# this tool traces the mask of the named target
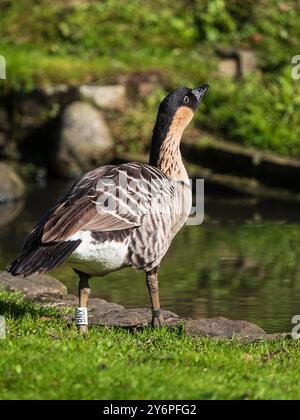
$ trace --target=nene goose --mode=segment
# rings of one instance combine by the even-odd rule
[[[13,275],[30,275],[34,273],[45,273],[58,266],[66,259],[79,276],[79,307],[76,314],[77,324],[80,332],[85,333],[88,327],[87,303],[90,292],[89,279],[93,276],[102,276],[128,266],[145,271],[152,309],[152,325],[156,327],[164,324],[160,308],[158,282],[158,268],[174,237],[187,220],[191,207],[191,190],[187,172],[183,164],[179,146],[183,132],[192,119],[197,107],[209,86],[205,84],[195,89],[182,87],[175,90],[165,97],[160,104],[152,138],[149,164],[133,163],[103,166],[84,175],[57,204],[44,215],[25,242],[22,254],[7,269]]]

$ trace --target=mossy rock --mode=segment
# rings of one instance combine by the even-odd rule
[[[0,162],[0,203],[4,203],[13,201],[18,200],[24,197],[25,193],[25,185],[23,181],[9,165],[3,162]]]
[[[87,102],[76,101],[67,106],[64,110],[61,116],[57,135],[58,143],[55,151],[51,157],[51,163],[52,171],[60,177],[71,178],[80,174],[94,167],[108,162],[114,146],[114,143],[109,128],[102,113]]]

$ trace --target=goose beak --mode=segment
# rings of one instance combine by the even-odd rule
[[[200,102],[202,98],[206,92],[208,90],[209,86],[208,84],[204,84],[199,87],[192,90],[193,93],[196,97],[198,102]]]

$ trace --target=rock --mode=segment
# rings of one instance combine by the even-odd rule
[[[22,201],[15,202],[3,203],[0,205],[0,227],[2,226],[6,226],[10,223],[20,214],[23,209],[24,205],[24,201],[20,200]]]
[[[54,95],[62,95],[69,94],[69,91],[72,90],[67,84],[58,84],[54,85],[47,85],[41,88],[41,90],[45,95],[50,97]]]
[[[251,341],[259,339],[265,339],[269,337],[261,328],[254,324],[250,323],[246,321],[239,321],[231,320],[221,317],[214,318],[208,319],[190,320],[185,322],[185,330],[187,334],[196,337],[206,337],[222,339],[246,339],[247,341]]]
[[[203,337],[227,340],[236,339],[245,341],[266,340],[280,339],[285,337],[289,337],[289,334],[268,334],[262,329],[256,325],[245,321],[237,321],[219,317],[208,319],[199,319],[193,320],[180,318],[177,314],[163,309],[162,312],[166,326],[170,328],[182,325],[189,336],[196,337]],[[0,288],[13,291],[18,290],[23,292],[27,298],[40,302],[44,306],[69,308],[78,306],[78,299],[76,296],[67,294],[65,286],[56,280],[48,276],[32,276],[26,279],[19,277],[14,278],[8,273],[2,272],[0,275]],[[111,303],[99,298],[91,298],[88,305],[89,321],[90,325],[124,328],[133,330],[150,326],[152,317],[150,308],[144,308],[126,309],[122,306],[115,303]],[[66,313],[61,316],[70,324],[75,322],[75,313]]]
[[[240,76],[243,77],[257,70],[257,60],[255,52],[251,50],[238,50],[239,62],[240,72]]]
[[[124,108],[126,101],[126,91],[125,87],[121,85],[103,86],[88,85],[84,85],[79,87],[79,93],[81,98],[92,102],[96,106],[101,109],[114,110],[119,110]]]
[[[51,298],[67,296],[67,290],[66,286],[59,281],[52,277],[45,275],[41,275],[35,274],[31,276],[27,277],[19,276],[15,277],[5,271],[0,273],[0,289],[11,291],[19,291],[23,293],[27,298],[34,299],[40,298],[43,296],[50,296]]]
[[[250,73],[252,73],[257,70],[257,60],[256,56],[255,51],[248,49],[217,49],[217,53],[221,58],[218,67],[219,74],[231,77],[243,77]]]
[[[151,322],[151,311],[149,308],[127,309],[120,305],[115,303],[110,303],[102,299],[96,298],[89,299],[89,321],[91,325],[97,325],[113,327],[132,328],[140,328],[148,326]],[[177,315],[169,311],[162,310],[166,323],[170,324],[179,319]],[[72,315],[68,314],[64,317],[68,320],[73,322],[75,319]]]
[[[101,113],[88,103],[77,101],[66,107],[62,114],[59,126],[58,143],[56,152],[52,157],[52,166],[56,174],[65,177],[72,177],[77,175],[96,166],[99,166],[108,160],[113,147],[113,141],[108,127]]]
[[[0,162],[0,203],[4,203],[14,201],[20,199],[24,196],[25,192],[25,186],[21,178],[17,175],[13,169],[4,162]]]
[[[152,320],[152,316],[151,312],[150,307],[148,308],[142,308],[128,309],[125,311],[129,314],[133,314],[138,318],[142,320],[145,320],[145,325],[150,325]],[[176,314],[170,311],[162,309],[162,313],[166,325],[176,325],[180,322],[181,318]]]
[[[55,294],[57,295],[49,294],[40,294],[42,295],[37,295],[32,298],[29,295],[29,299],[33,299],[36,303],[40,303],[42,306],[47,307],[60,307],[64,308],[77,307],[78,305],[78,296],[73,295],[69,294],[65,295],[61,295]]]
[[[281,335],[269,335],[259,327],[251,323],[244,321],[235,321],[220,317],[210,319],[186,320],[171,312],[162,310],[166,326],[171,327],[177,326],[182,323],[187,334],[193,337],[206,337],[220,339],[236,339],[250,341],[261,339],[269,340],[283,336]],[[114,303],[110,303],[102,299],[95,298],[89,300],[89,324],[94,325],[132,329],[148,327],[151,323],[151,312],[149,308],[126,309],[122,306]],[[75,318],[71,313],[64,316],[69,322],[74,322]],[[76,300],[72,302],[73,307],[77,305]]]
[[[239,74],[238,64],[236,59],[230,58],[224,58],[219,61],[218,68],[218,72],[221,76],[225,76],[233,78],[237,77]]]

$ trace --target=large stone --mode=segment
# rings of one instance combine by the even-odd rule
[[[21,178],[17,175],[13,169],[4,162],[0,162],[0,203],[4,203],[14,201],[19,199],[23,197],[25,193],[25,186]]]
[[[10,223],[20,214],[23,209],[24,205],[24,200],[21,200],[17,202],[2,203],[0,206],[0,227],[5,226],[5,227]]]
[[[66,286],[56,279],[52,277],[45,275],[41,275],[35,274],[28,277],[18,276],[15,277],[5,271],[0,273],[0,288],[9,291],[17,291],[22,292],[25,296],[29,298],[34,299],[40,298],[44,296],[49,296],[52,298],[57,298],[63,297],[67,295],[67,290]]]
[[[246,321],[240,321],[230,320],[226,318],[220,317],[208,319],[189,320],[185,322],[185,331],[190,335],[194,337],[206,337],[222,339],[244,339],[248,341],[254,341],[252,340],[271,338],[271,336],[268,336],[261,328],[254,324],[250,323]]]
[[[52,158],[52,165],[57,175],[68,177],[72,177],[107,162],[113,147],[113,141],[108,127],[102,114],[90,104],[83,102],[77,101],[66,107],[62,114],[59,128],[57,149]]]
[[[113,327],[132,328],[140,328],[148,326],[151,322],[151,310],[148,308],[126,309],[122,306],[115,303],[111,303],[99,298],[93,298],[89,300],[89,321],[91,325],[96,325]],[[179,316],[169,311],[163,310],[162,312],[165,320],[168,325],[178,322]],[[64,317],[70,321],[74,321],[74,316],[69,314]],[[60,303],[58,301],[54,304]]]
[[[124,86],[120,85],[105,86],[83,85],[79,87],[79,91],[81,98],[90,101],[95,105],[101,109],[114,110],[118,110],[123,109],[126,102],[126,90]]]
[[[280,339],[288,336],[288,334],[268,334],[257,325],[244,321],[239,321],[231,320],[221,317],[206,319],[185,319],[172,312],[165,310],[161,310],[165,321],[165,326],[172,328],[182,325],[187,335],[194,337],[203,337],[224,340],[231,340],[233,339],[247,341]],[[148,327],[150,326],[152,317],[150,308],[143,308],[127,309],[118,304],[109,302],[99,298],[91,298],[88,303],[89,325],[123,328],[133,330]],[[45,306],[64,307],[78,307],[78,298],[72,295],[58,295],[54,297],[45,293],[33,297]],[[68,313],[62,316],[69,323],[75,323],[75,313]],[[1,286],[1,274],[0,276],[0,288]]]
[[[259,340],[263,339],[268,340],[282,337],[282,335],[272,335],[268,334],[262,329],[256,325],[245,321],[239,321],[231,320],[221,317],[209,319],[204,319],[188,320],[181,318],[173,312],[163,310],[162,313],[165,321],[165,325],[171,328],[182,324],[187,334],[193,337],[204,337],[227,340],[234,339],[249,341]],[[132,329],[148,327],[151,323],[151,310],[147,308],[126,309],[122,306],[117,304],[108,302],[102,299],[95,298],[89,300],[89,323],[92,325],[115,327]],[[74,316],[70,314],[64,316],[70,321],[75,322]],[[74,305],[78,305],[75,300]]]

